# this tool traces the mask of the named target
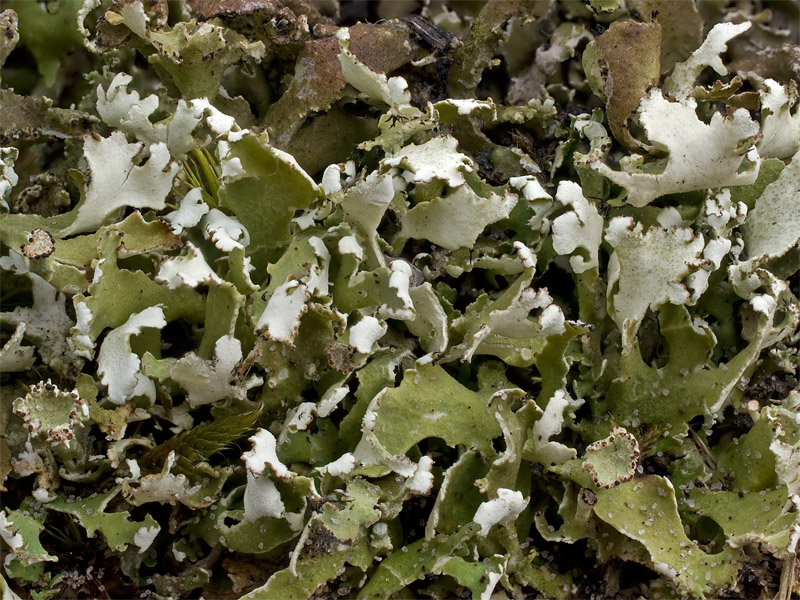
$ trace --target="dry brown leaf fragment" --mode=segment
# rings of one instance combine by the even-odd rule
[[[649,148],[630,134],[628,120],[652,86],[657,85],[660,77],[660,63],[662,28],[658,23],[641,23],[631,20],[615,21],[607,31],[590,43],[584,54],[583,63],[594,91],[606,100],[606,112],[612,132],[618,141],[631,150],[641,150]]]
[[[691,53],[699,47],[703,40],[703,29],[704,21],[698,10],[694,0],[628,0],[627,5],[632,14],[637,13],[640,19],[646,22],[656,22],[660,24],[662,29],[661,51],[660,55],[661,67],[661,73],[668,73],[676,63],[687,59]]]

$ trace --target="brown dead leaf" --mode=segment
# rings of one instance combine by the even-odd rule
[[[631,150],[640,150],[648,147],[631,135],[627,123],[630,116],[638,107],[641,100],[652,86],[658,84],[660,74],[661,26],[657,23],[641,23],[631,20],[615,21],[608,30],[588,45],[584,54],[583,62],[593,88],[606,102],[606,112],[612,132],[618,141]]]

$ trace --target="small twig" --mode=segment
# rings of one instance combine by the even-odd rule
[[[713,470],[717,470],[717,462],[705,443],[691,427],[688,430],[690,436],[703,457],[707,465]]]
[[[791,556],[783,561],[779,591],[773,600],[790,600],[794,585],[797,555],[793,553]]]
[[[260,348],[254,347],[240,365],[237,369],[237,378],[242,381],[253,365],[261,356],[262,352]]]

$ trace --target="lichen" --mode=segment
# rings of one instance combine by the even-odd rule
[[[645,0],[438,2],[354,2],[298,0],[58,0],[46,3],[7,0],[0,15],[0,372],[0,477],[3,598],[112,597],[372,598],[791,597],[799,592],[793,566],[800,542],[799,174],[796,15],[787,4]]]

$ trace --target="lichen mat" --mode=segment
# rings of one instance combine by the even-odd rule
[[[3,599],[120,598],[308,599],[339,598],[792,598],[800,594],[797,554],[800,537],[800,248],[799,12],[797,3],[653,0],[414,2],[323,0],[4,0],[0,21],[0,493]]]

